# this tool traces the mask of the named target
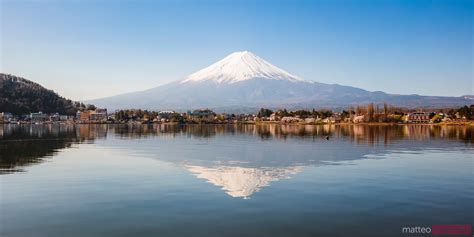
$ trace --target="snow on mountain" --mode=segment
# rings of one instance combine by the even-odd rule
[[[276,80],[298,81],[302,81],[304,80],[283,70],[271,64],[249,51],[244,51],[240,52],[236,52],[231,54],[219,61],[207,67],[192,74],[180,82],[183,83],[192,82],[213,81],[219,83],[235,83],[256,78]]]
[[[240,197],[246,199],[256,192],[260,191],[264,187],[269,186],[271,182],[277,181],[283,179],[287,179],[300,172],[303,168],[298,166],[294,167],[274,168],[267,167],[265,168],[250,168],[226,166],[211,167],[193,166],[185,166],[190,172],[195,174],[198,178],[207,180],[208,182],[221,187],[229,195],[233,197]]]
[[[372,103],[382,104],[386,102],[394,105],[408,107],[441,107],[465,105],[473,103],[471,97],[453,97],[406,95],[394,95],[381,92],[372,92],[358,88],[333,84],[327,84],[304,80],[277,67],[248,51],[233,53],[213,64],[188,76],[182,80],[177,81],[143,91],[134,92],[84,102],[112,110],[117,109],[136,108],[158,110],[188,110],[200,108],[209,108],[228,111],[236,108],[257,109],[261,107],[279,108],[284,107],[288,108],[343,107]]]

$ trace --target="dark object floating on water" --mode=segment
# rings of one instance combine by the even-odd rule
[[[328,140],[329,140],[329,136],[326,136],[325,139]]]

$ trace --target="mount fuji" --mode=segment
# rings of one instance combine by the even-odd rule
[[[388,94],[383,92],[372,92],[358,88],[333,84],[327,84],[305,80],[273,65],[251,52],[245,51],[233,53],[213,64],[188,76],[184,79],[143,91],[128,93],[100,99],[85,101],[100,107],[104,107],[110,110],[132,108],[136,108],[162,110],[166,109],[181,110],[200,108],[210,108],[218,110],[229,110],[241,108],[280,107],[310,108],[315,107],[342,107],[367,103],[382,103],[386,102],[394,105],[410,107],[456,106],[469,104],[474,102],[471,97],[450,97]]]
[[[184,79],[181,83],[197,82],[212,81],[216,83],[231,84],[256,79],[262,79],[286,81],[297,82],[302,82],[305,81],[271,64],[252,53],[248,51],[241,52],[236,52],[229,55],[216,63],[193,74]]]

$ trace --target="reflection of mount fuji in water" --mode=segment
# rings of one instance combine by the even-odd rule
[[[144,158],[155,159],[173,166],[185,169],[197,177],[219,187],[230,197],[247,198],[280,180],[294,177],[306,167],[314,167],[341,164],[348,161],[363,159],[399,151],[408,152],[417,152],[426,149],[438,149],[449,150],[472,149],[474,142],[474,128],[468,127],[411,125],[407,126],[326,125],[320,126],[307,125],[303,126],[270,124],[266,125],[148,125],[138,126],[116,125],[0,125],[0,175],[26,170],[29,165],[38,164],[55,157],[65,149],[84,143],[93,143],[97,146],[122,152],[137,159]],[[331,140],[325,140],[326,135]]]
[[[295,174],[301,171],[303,167],[293,167],[275,168],[269,167],[255,168],[251,168],[227,166],[208,167],[196,166],[185,166],[187,170],[196,175],[198,178],[207,180],[208,182],[221,187],[226,193],[232,197],[236,197],[249,198],[254,193],[259,191],[263,187],[269,186],[270,182],[286,179]]]
[[[371,154],[384,154],[398,149],[413,152],[430,147],[460,147],[472,143],[472,129],[462,128],[419,126],[315,126],[309,125],[303,126],[271,124],[267,125],[218,125],[165,126],[115,127],[114,134],[121,139],[135,138],[141,142],[134,142],[133,149],[140,149],[140,155],[144,155],[144,150],[152,147],[154,152],[147,155],[170,164],[183,167],[198,178],[219,187],[228,195],[235,198],[248,198],[274,182],[293,177],[307,167],[316,167],[326,165],[337,165],[347,161],[367,158]],[[150,137],[159,137],[157,141],[146,144]],[[325,140],[326,135],[330,137],[329,141]]]

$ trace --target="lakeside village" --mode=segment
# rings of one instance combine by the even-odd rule
[[[385,104],[380,108],[372,103],[365,106],[359,106],[338,112],[324,109],[318,110],[300,110],[288,111],[285,109],[273,110],[262,108],[255,114],[237,114],[217,113],[209,109],[202,109],[181,113],[173,111],[151,111],[138,109],[132,110],[118,110],[112,113],[108,113],[106,109],[102,109],[91,106],[88,110],[79,111],[74,115],[63,115],[56,113],[50,114],[39,112],[21,115],[16,115],[6,112],[0,112],[0,123],[27,124],[60,123],[71,123],[84,124],[93,123],[116,124],[157,124],[164,123],[197,124],[251,123],[314,124],[357,123],[381,123],[404,124],[418,123],[431,124],[445,123],[448,124],[473,124],[474,116],[474,105],[457,108],[414,110],[396,107]]]

